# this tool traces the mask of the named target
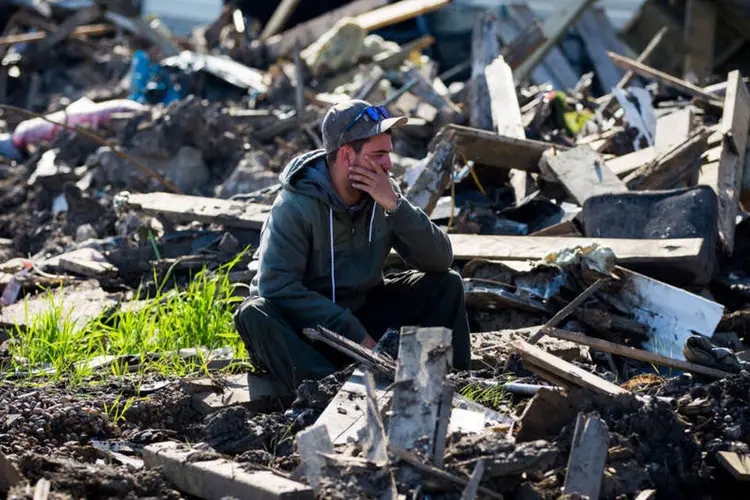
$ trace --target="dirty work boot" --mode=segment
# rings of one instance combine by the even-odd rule
[[[304,379],[318,380],[337,371],[338,360],[332,361],[328,359],[292,329],[275,306],[268,300],[261,298],[249,298],[242,303],[234,315],[235,324],[238,331],[252,357],[260,361],[271,374],[284,383],[291,391],[295,391]]]

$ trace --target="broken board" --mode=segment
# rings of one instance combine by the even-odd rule
[[[203,223],[214,223],[232,227],[260,230],[270,211],[272,206],[229,200],[158,192],[154,193],[140,194],[132,193],[128,195],[125,205],[130,208],[141,211],[149,215],[163,215],[178,222],[188,222],[197,221]]]
[[[584,145],[556,155],[545,156],[546,163],[567,191],[576,201],[580,206],[590,197],[602,194],[625,192],[628,190],[624,183],[613,173],[607,167],[601,156],[588,146]]]
[[[720,129],[723,137],[721,155],[718,168],[718,186],[715,186],[719,199],[719,234],[725,253],[731,256],[734,248],[736,221],[746,150],[748,142],[748,126],[750,122],[750,95],[739,71],[735,70],[729,73],[727,90]]]
[[[750,455],[737,453],[728,451],[718,451],[716,457],[718,462],[736,479],[742,481],[750,481]]]
[[[550,253],[566,248],[578,246],[585,247],[595,243],[611,248],[617,257],[619,263],[625,267],[648,270],[650,275],[669,277],[670,282],[705,284],[710,281],[714,263],[714,252],[706,247],[704,240],[700,238],[656,240],[613,238],[586,238],[564,237],[477,235],[466,234],[449,234],[455,259],[459,261],[473,260],[477,258],[496,260],[540,260]]]
[[[551,382],[567,387],[580,387],[588,389],[595,393],[610,397],[615,397],[631,393],[628,391],[606,380],[561,359],[525,341],[517,341],[512,344],[513,348],[519,352],[527,368]]]
[[[145,464],[150,468],[160,467],[162,475],[176,485],[178,489],[191,495],[208,500],[227,498],[254,500],[303,500],[315,498],[314,491],[310,487],[275,474],[270,471],[261,471],[247,472],[240,463],[221,458],[205,460],[196,460],[202,452],[194,452],[175,442],[162,442],[145,446],[143,456]]]
[[[692,118],[692,108],[688,106],[680,110],[658,117],[656,127],[655,141],[654,148],[656,155],[662,154],[668,151],[672,148],[684,142],[690,137]]]
[[[650,146],[640,150],[613,158],[606,161],[607,168],[616,175],[621,178],[635,171],[641,167],[654,161],[657,156],[656,150],[654,146]],[[657,141],[658,139],[658,128],[657,130]]]
[[[456,147],[457,152],[461,153],[467,159],[483,165],[506,169],[518,169],[533,173],[539,173],[539,161],[543,152],[553,147],[563,152],[569,148],[540,141],[503,136],[493,132],[475,129],[453,124],[444,126],[436,140],[442,136],[447,137]]]

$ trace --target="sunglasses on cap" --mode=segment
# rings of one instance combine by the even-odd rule
[[[390,117],[385,107],[383,106],[367,106],[347,125],[341,134],[339,142],[346,134],[356,123],[363,115],[367,114],[373,121],[378,122],[381,118],[386,119]]]

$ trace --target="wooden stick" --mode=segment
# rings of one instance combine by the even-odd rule
[[[529,344],[535,344],[547,333],[552,329],[553,329],[571,314],[581,304],[603,286],[607,282],[603,279],[599,279],[580,294],[556,314],[537,332],[528,340]]]
[[[259,41],[263,42],[271,36],[275,35],[285,24],[293,13],[299,2],[299,0],[282,0],[265,26],[263,31],[259,37]]]
[[[706,92],[701,88],[666,73],[657,70],[637,61],[609,51],[608,55],[613,61],[617,65],[625,69],[631,70],[640,76],[658,81],[664,85],[673,88],[707,103],[718,108],[723,108],[723,103],[715,98],[712,94]]]
[[[82,127],[76,127],[60,122],[52,120],[45,116],[19,107],[5,104],[0,104],[0,109],[16,112],[23,115],[33,117],[40,118],[48,122],[83,135],[101,145],[110,148],[117,156],[130,162],[146,175],[154,179],[174,193],[181,194],[185,194],[178,186],[171,181],[126,153],[122,152],[118,146],[111,144],[99,136],[89,131]]]
[[[731,377],[734,374],[717,369],[685,361],[673,359],[643,350],[572,332],[553,328],[546,333],[552,337],[573,342],[606,352],[653,364],[682,370],[688,372],[719,378]]]
[[[407,451],[393,447],[389,447],[389,452],[398,459],[407,463],[419,471],[433,476],[465,487],[469,484],[469,480],[465,479],[433,466],[423,463],[414,455]],[[479,487],[478,491],[487,496],[494,499],[503,500],[503,496],[495,492],[484,487]]]
[[[403,0],[360,15],[356,17],[357,22],[366,31],[371,31],[386,27],[436,10],[450,3],[451,0]]]
[[[664,37],[669,30],[668,26],[663,26],[654,36],[637,58],[636,61],[640,63],[645,63],[654,51],[661,43]],[[632,82],[636,75],[635,71],[628,70],[615,87],[617,89],[623,89],[628,86]],[[605,97],[601,107],[603,111],[608,109],[611,104],[616,101],[614,94],[610,94]]]
[[[49,34],[45,32],[34,32],[30,33],[22,33],[0,37],[0,46],[12,45],[18,43],[26,43],[44,40]],[[71,34],[72,37],[77,37],[105,34],[114,30],[112,25],[103,23],[81,26],[77,27]]]

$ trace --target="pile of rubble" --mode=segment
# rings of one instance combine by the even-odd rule
[[[745,216],[750,198],[748,142],[750,95],[740,70],[718,72],[738,49],[716,62],[702,44],[687,44],[683,67],[665,66],[663,51],[675,43],[674,27],[651,26],[656,2],[648,1],[622,35],[631,41],[653,34],[635,50],[620,42],[603,11],[590,0],[568,0],[555,17],[540,22],[523,2],[477,15],[471,39],[471,59],[447,69],[425,53],[441,41],[428,34],[400,45],[374,32],[444,8],[450,0],[358,0],[282,31],[297,2],[284,0],[265,26],[229,3],[214,24],[195,29],[190,39],[172,36],[159,23],[149,23],[126,1],[59,3],[15,1],[0,40],[0,156],[0,366],[6,379],[0,392],[0,490],[13,498],[44,498],[51,492],[94,497],[140,496],[222,498],[557,498],[562,495],[596,498],[731,498],[750,475],[750,372],[747,368],[750,227]],[[111,377],[104,387],[31,386],[8,370],[10,334],[49,308],[48,288],[64,298],[66,316],[80,326],[105,311],[129,308],[135,289],[146,302],[162,285],[183,288],[198,269],[215,270],[240,258],[229,277],[239,296],[256,272],[253,250],[279,188],[278,173],[293,156],[321,145],[319,126],[329,105],[350,98],[365,99],[413,120],[393,133],[393,173],[408,198],[448,232],[465,288],[472,329],[472,371],[449,374],[450,330],[404,327],[396,344],[372,353],[323,328],[304,333],[350,356],[354,366],[319,382],[307,381],[292,395],[226,350],[177,349],[169,355],[200,358],[211,378]],[[686,32],[700,32],[713,48],[714,32],[729,22],[723,2],[672,2]],[[559,42],[573,32],[586,55],[584,75]],[[91,368],[105,373],[122,361],[135,371],[138,360],[92,359]],[[389,270],[406,266],[394,252]]]

